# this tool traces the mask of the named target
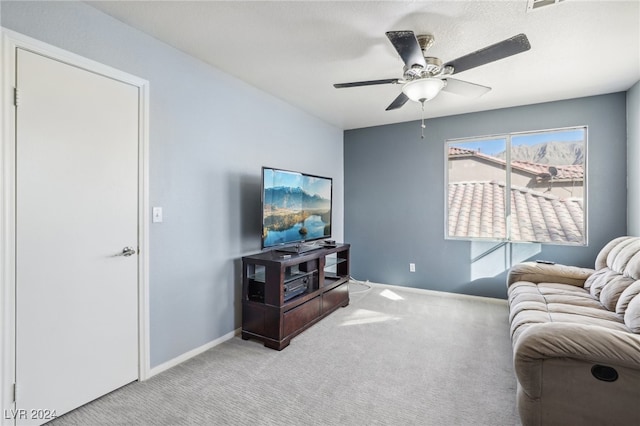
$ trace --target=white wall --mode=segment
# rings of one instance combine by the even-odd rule
[[[628,235],[640,236],[640,80],[627,93],[627,180],[628,200],[627,221]]]
[[[164,223],[150,225],[150,313],[151,367],[157,366],[240,328],[240,256],[260,250],[260,172],[263,165],[298,170],[334,178],[334,203],[333,232],[336,240],[343,240],[343,131],[322,121],[124,24],[81,2],[2,2],[2,26],[135,75],[150,81],[150,205],[164,207]]]

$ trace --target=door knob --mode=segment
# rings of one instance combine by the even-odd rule
[[[134,248],[130,247],[124,247],[120,255],[127,257],[131,256],[135,254],[136,254],[136,250]]]

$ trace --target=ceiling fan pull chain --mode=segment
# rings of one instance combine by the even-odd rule
[[[422,117],[421,128],[422,130],[421,139],[423,139],[425,138],[424,133],[424,129],[426,128],[425,124],[424,115],[424,100],[421,101],[422,109]]]

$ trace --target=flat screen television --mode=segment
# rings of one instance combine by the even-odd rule
[[[319,176],[298,172],[267,167],[262,167],[262,249],[322,239],[331,237],[332,199],[332,178]]]

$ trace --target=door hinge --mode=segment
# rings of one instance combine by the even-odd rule
[[[17,87],[15,87],[14,90],[14,106],[18,107],[19,103],[19,92]]]
[[[12,386],[12,402],[16,403],[16,385],[15,382]]]

